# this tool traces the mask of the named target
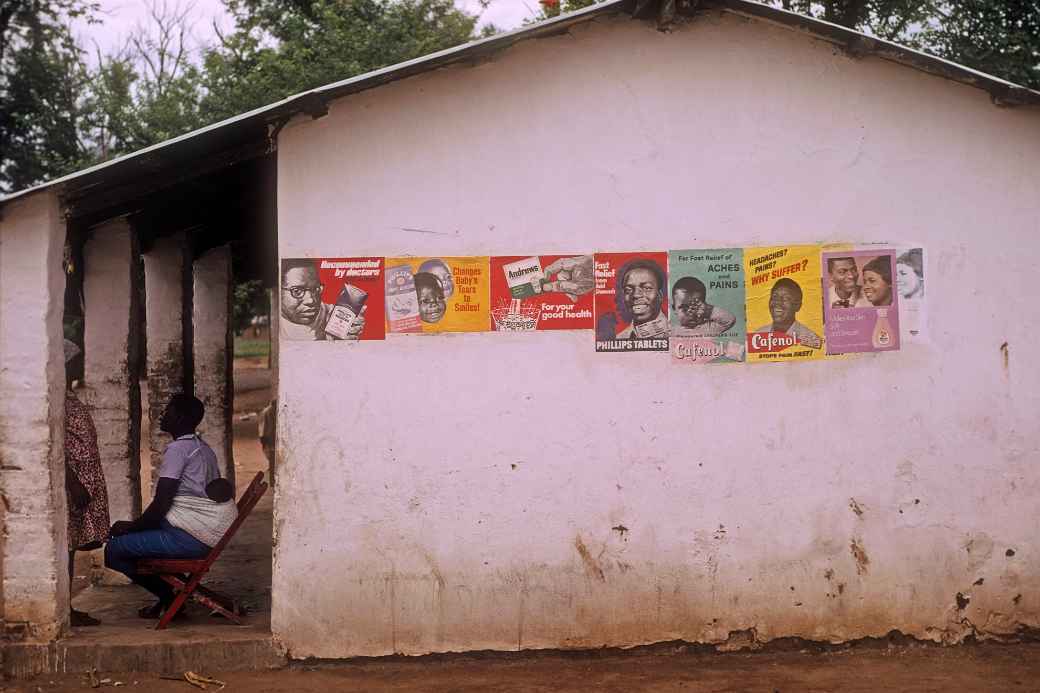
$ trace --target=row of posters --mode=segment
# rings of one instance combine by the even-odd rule
[[[596,352],[669,351],[676,362],[694,364],[735,362],[811,360],[830,355],[897,350],[902,340],[918,338],[923,317],[923,251],[832,246],[779,246],[579,255],[384,258],[380,257],[282,259],[279,327],[283,338],[301,340],[382,340],[387,333],[417,333],[594,329]]]

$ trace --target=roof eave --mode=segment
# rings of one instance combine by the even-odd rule
[[[227,135],[226,139],[233,140],[236,134],[247,138],[249,129],[259,132],[299,114],[323,115],[330,101],[453,64],[480,59],[525,40],[556,35],[567,31],[571,26],[604,15],[633,10],[637,0],[608,0],[575,12],[383,68],[301,93],[123,156],[23,190],[0,197],[0,206],[26,195],[56,186],[65,191],[74,186],[81,192],[100,185],[104,174],[126,168],[129,174],[135,173],[135,167],[143,173],[152,172],[171,164],[175,153],[183,155],[201,138]],[[999,106],[1040,105],[1040,93],[982,72],[841,26],[749,0],[702,0],[693,4],[698,8],[715,8],[792,27],[841,46],[852,55],[871,55],[985,90]]]

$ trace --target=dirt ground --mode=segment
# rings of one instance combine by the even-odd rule
[[[723,693],[761,692],[766,693],[822,692],[875,693],[879,691],[932,692],[1015,692],[1040,691],[1040,643],[1008,646],[987,645],[946,648],[919,646],[817,653],[796,652],[708,654],[684,653],[681,647],[668,652],[478,655],[439,656],[410,659],[370,660],[330,664],[298,665],[275,671],[222,674],[218,672],[203,672],[226,683],[224,690],[257,693],[281,691],[318,692],[330,691],[457,692],[520,692],[565,691]],[[190,693],[197,690],[185,681],[164,679],[154,675],[124,675],[99,673],[100,688],[108,689],[118,682],[124,691],[144,690],[150,693]],[[41,693],[90,689],[87,676],[66,676],[9,684],[4,693]]]

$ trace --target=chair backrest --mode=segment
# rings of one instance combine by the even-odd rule
[[[237,517],[219,541],[211,550],[206,558],[205,567],[208,568],[216,559],[231,539],[262,497],[268,488],[268,484],[263,481],[263,471],[257,473],[237,503],[238,513]]]

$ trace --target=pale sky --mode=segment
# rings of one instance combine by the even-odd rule
[[[76,33],[83,44],[93,56],[95,42],[104,53],[117,51],[125,42],[127,37],[138,24],[147,25],[149,1],[144,0],[100,0],[99,24],[88,25],[83,23],[77,25]],[[506,30],[518,27],[525,18],[534,16],[539,8],[538,0],[491,0],[488,9],[481,11],[479,0],[454,0],[458,6],[474,14],[480,13],[480,24],[494,23],[499,29]],[[214,22],[223,29],[230,29],[232,25],[221,0],[165,0],[169,8],[190,6],[193,19],[192,31],[195,45],[204,45],[214,40]],[[162,0],[154,0],[162,5]]]

